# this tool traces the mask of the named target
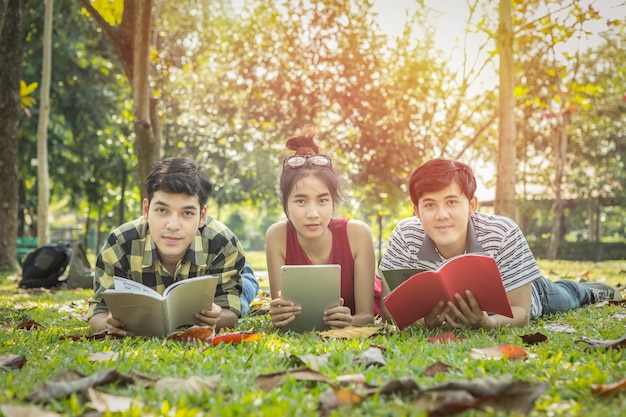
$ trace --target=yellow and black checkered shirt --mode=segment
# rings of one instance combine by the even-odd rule
[[[153,239],[150,234],[148,225],[142,217],[134,221],[126,223],[113,230],[99,254],[96,262],[94,281],[94,294],[89,300],[89,309],[87,315],[87,320],[95,314],[110,312],[102,296],[103,291],[114,285],[114,276],[124,277],[143,284],[162,294],[167,286],[176,281],[204,275],[215,275],[219,276],[214,303],[241,315],[241,305],[242,279],[239,271],[245,266],[245,255],[240,242],[235,234],[226,225],[208,216],[204,227],[199,228],[185,256],[179,263],[173,277],[162,265]]]

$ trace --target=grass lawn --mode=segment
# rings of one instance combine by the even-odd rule
[[[444,335],[444,331],[428,331],[416,326],[400,332],[392,326],[378,324],[379,332],[373,336],[344,339],[325,338],[318,334],[283,334],[272,328],[268,315],[247,316],[241,321],[236,331],[253,330],[263,336],[259,339],[236,344],[196,345],[158,339],[125,338],[119,339],[70,338],[66,336],[90,334],[84,320],[90,290],[31,291],[19,290],[13,276],[0,273],[0,356],[6,366],[0,374],[0,416],[28,415],[22,408],[16,412],[10,407],[34,406],[65,416],[99,415],[132,416],[257,416],[327,415],[426,416],[439,399],[447,401],[460,391],[450,391],[445,383],[473,383],[490,376],[500,388],[506,386],[505,377],[521,383],[545,384],[529,416],[622,416],[626,407],[626,394],[620,391],[603,396],[593,392],[596,386],[624,381],[626,366],[621,348],[590,349],[579,338],[614,340],[626,335],[626,305],[592,306],[534,322],[524,328],[509,328],[488,332],[465,329],[454,332],[456,340],[433,344],[428,338]],[[116,370],[126,376],[136,373],[158,380],[147,384],[114,382],[94,386],[95,391],[114,396],[110,397],[68,389],[67,395],[39,403],[27,401],[29,394],[46,386],[48,395],[71,384],[44,385],[65,371],[75,371],[84,376],[92,376],[108,370]],[[542,271],[551,278],[582,278],[618,285],[625,284],[626,261],[592,263],[539,260]],[[517,360],[476,357],[474,349],[485,349],[499,344],[515,345],[525,350],[528,356]],[[518,413],[490,409],[486,411],[466,410],[462,415],[523,415]],[[539,332],[548,338],[543,343],[525,344],[521,337]],[[251,252],[250,259],[255,270],[264,271],[265,257]],[[449,366],[449,372],[426,376],[430,366],[439,362]],[[495,397],[507,404],[522,396],[519,390],[509,396],[499,391]],[[280,374],[285,371],[303,368],[305,363],[320,373]],[[10,355],[23,355],[25,362],[21,367],[5,363]],[[382,354],[372,367],[362,360],[372,350]],[[276,373],[266,378],[276,386],[263,390],[256,377]],[[456,396],[457,401],[437,415],[446,415],[468,399]],[[21,329],[17,326],[29,318],[42,328]],[[328,398],[355,404],[334,409]],[[256,308],[267,304],[267,295],[261,292]],[[115,406],[124,411],[102,412]],[[186,386],[187,393],[174,392]],[[349,380],[340,387],[339,380]],[[268,287],[265,279],[260,286]]]

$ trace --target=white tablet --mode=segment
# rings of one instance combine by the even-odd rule
[[[281,329],[301,332],[316,330],[323,330],[327,328],[323,320],[323,312],[330,307],[340,305],[341,277],[341,265],[332,264],[328,265],[286,265],[281,267],[281,297],[303,307],[301,313],[290,323]]]

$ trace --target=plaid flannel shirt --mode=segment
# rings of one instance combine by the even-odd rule
[[[96,261],[94,281],[94,294],[89,300],[88,321],[94,314],[110,312],[102,296],[103,291],[114,286],[113,276],[124,277],[143,284],[162,294],[167,286],[173,282],[204,275],[215,275],[219,276],[214,303],[241,316],[241,305],[242,279],[239,271],[244,267],[245,257],[243,249],[236,235],[226,225],[208,216],[205,225],[197,230],[196,235],[183,259],[178,263],[174,277],[165,269],[159,258],[156,246],[150,234],[148,225],[142,217],[134,221],[123,224],[111,232]]]

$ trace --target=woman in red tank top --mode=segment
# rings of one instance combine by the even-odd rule
[[[288,220],[276,223],[269,227],[266,233],[266,253],[271,295],[270,312],[273,324],[277,327],[283,327],[291,322],[301,312],[301,307],[281,297],[280,268],[285,265],[340,264],[342,269],[341,286],[342,305],[327,309],[324,313],[324,321],[329,327],[338,328],[349,326],[361,326],[372,322],[374,317],[373,310],[375,287],[375,254],[372,235],[368,226],[363,221],[332,218],[334,208],[342,198],[338,178],[332,167],[332,161],[329,155],[321,155],[315,141],[316,131],[309,127],[300,134],[287,139],[287,148],[295,151],[295,155],[285,158],[280,181],[280,186],[283,208]],[[376,290],[380,296],[380,286]]]

